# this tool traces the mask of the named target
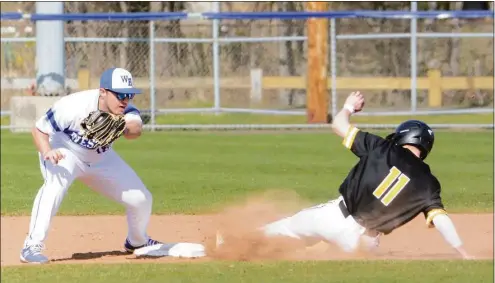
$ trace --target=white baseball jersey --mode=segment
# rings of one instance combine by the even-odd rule
[[[52,148],[65,147],[72,151],[82,162],[99,162],[111,146],[101,147],[97,147],[93,140],[90,140],[81,136],[82,129],[80,125],[81,121],[88,116],[90,112],[98,110],[99,94],[99,89],[92,89],[71,94],[63,97],[56,102],[36,123],[36,127],[42,132],[50,135],[50,143]],[[129,103],[124,112],[126,121],[135,120],[142,122],[139,110]]]
[[[59,99],[36,123],[36,127],[41,131],[49,135],[49,140],[52,148],[59,150],[63,157],[55,164],[45,159],[39,153],[39,165],[44,181],[37,194],[33,204],[29,232],[26,237],[20,258],[23,262],[38,262],[31,257],[39,255],[40,246],[44,245],[53,218],[56,214],[65,195],[75,180],[79,180],[93,190],[124,206],[127,214],[128,233],[125,243],[137,247],[149,243],[149,238],[146,232],[152,209],[152,195],[136,172],[112,149],[112,145],[101,147],[97,146],[93,140],[81,137],[82,129],[80,123],[93,111],[98,110],[99,98],[99,88],[70,94]],[[132,76],[129,71],[121,68],[109,68],[102,73],[99,87],[118,93],[137,94],[142,92],[138,89],[134,88]],[[142,122],[139,110],[129,103],[124,112],[126,121],[133,120]]]

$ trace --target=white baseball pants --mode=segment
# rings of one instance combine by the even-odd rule
[[[145,244],[148,238],[146,232],[152,208],[152,196],[134,170],[112,149],[105,153],[106,155],[100,162],[92,164],[84,163],[72,152],[64,148],[58,148],[65,156],[56,166],[49,161],[45,161],[40,157],[40,166],[44,182],[37,194],[33,206],[28,236],[25,241],[25,245],[43,243],[46,239],[53,215],[55,216],[68,189],[75,179],[79,179],[89,187],[107,197],[122,204],[126,207],[128,227],[128,240],[135,246]]]
[[[364,235],[366,229],[355,221],[352,216],[344,217],[338,203],[344,199],[341,196],[337,199],[302,210],[293,215],[271,223],[262,228],[266,236],[284,236],[308,241],[308,242],[321,240],[334,243],[347,252],[354,252],[358,247],[362,238],[369,247],[368,241],[373,241],[372,245],[377,245],[378,238],[372,238]]]

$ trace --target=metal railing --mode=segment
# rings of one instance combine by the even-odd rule
[[[418,105],[418,51],[418,40],[423,39],[463,38],[467,39],[484,38],[491,42],[490,54],[484,54],[493,61],[493,21],[491,32],[418,32],[418,20],[473,19],[488,18],[493,20],[493,11],[438,11],[418,12],[416,2],[412,2],[412,11],[355,11],[333,12],[278,12],[224,13],[218,12],[196,13],[125,13],[79,14],[64,14],[60,15],[5,13],[1,13],[2,25],[7,21],[38,21],[42,20],[85,21],[97,23],[105,23],[109,27],[113,23],[125,20],[139,21],[142,32],[139,36],[87,36],[91,27],[84,27],[84,36],[74,36],[67,31],[64,42],[76,50],[70,55],[77,59],[93,45],[98,44],[106,45],[103,49],[114,43],[127,44],[142,44],[146,50],[134,47],[133,52],[140,50],[139,58],[143,58],[144,63],[138,69],[136,77],[146,77],[149,82],[149,97],[147,97],[151,118],[149,127],[153,129],[178,127],[173,125],[156,125],[156,115],[171,113],[210,112],[249,113],[283,115],[307,115],[304,110],[283,106],[277,109],[235,106],[235,98],[232,106],[223,104],[222,98],[228,91],[221,88],[221,81],[236,69],[236,63],[242,65],[237,76],[249,77],[248,69],[258,68],[273,73],[280,69],[275,60],[263,64],[264,59],[269,59],[270,55],[258,55],[259,63],[246,63],[234,62],[228,68],[223,61],[229,55],[229,51],[252,44],[264,44],[263,51],[272,52],[279,47],[264,46],[271,44],[306,42],[307,36],[303,34],[267,36],[234,36],[222,33],[224,21],[241,20],[252,20],[251,24],[258,21],[275,20],[303,20],[313,17],[330,19],[330,37],[329,60],[331,80],[330,95],[330,111],[335,114],[343,101],[336,82],[340,72],[351,77],[353,71],[343,70],[339,65],[346,61],[338,56],[348,51],[338,45],[343,42],[379,40],[409,40],[409,70],[410,83],[409,90],[402,96],[409,97],[410,106],[399,109],[378,104],[375,111],[359,113],[357,115],[421,115],[479,113],[493,113],[493,107],[478,107],[459,109],[438,109],[432,110]],[[193,77],[211,77],[211,86],[190,86],[193,91],[200,89],[212,94],[212,107],[162,107],[165,103],[156,100],[175,90],[158,89],[159,80],[164,78],[191,77],[191,72]],[[337,32],[344,25],[339,25],[338,20],[353,19],[360,21],[366,19],[386,19],[390,21],[408,21],[410,31],[354,34]],[[212,51],[197,69],[190,69],[191,61],[181,62],[184,58],[176,59],[180,66],[177,71],[169,70],[172,61],[163,62],[164,58],[163,53],[172,45],[186,48],[186,53],[195,46],[204,48],[199,52]],[[211,31],[196,37],[188,35],[163,37],[165,28],[157,26],[165,21],[179,20],[183,23],[190,21],[199,21],[206,26],[205,21],[211,23]],[[35,42],[35,37],[1,37],[1,45]],[[27,79],[22,74],[15,77],[5,77],[2,70],[2,92],[8,91],[4,88],[4,80]],[[96,77],[106,67],[105,61],[92,69],[91,74]],[[74,75],[67,75],[68,84],[78,87],[78,82]],[[401,69],[394,74],[378,74],[379,77],[397,75],[407,69],[400,65]],[[304,68],[299,68],[291,76],[305,76]],[[280,125],[280,128],[293,127],[316,127],[311,125]],[[234,127],[222,125],[190,125],[194,127]],[[481,75],[493,78],[493,70]],[[1,115],[10,115],[9,109],[2,109]],[[288,87],[283,94],[298,92]],[[109,58],[106,64],[116,65],[118,63]],[[34,79],[32,69],[26,77]],[[67,66],[67,71],[81,68]],[[372,77],[374,72],[372,67],[368,71]],[[126,53],[127,57],[137,57],[137,53],[130,56]],[[450,108],[460,108],[453,103]],[[126,64],[133,65],[127,58]],[[352,46],[350,42],[342,47]],[[166,54],[176,54],[177,50]],[[303,97],[305,91],[299,91]],[[461,125],[450,125],[457,128]],[[252,47],[249,52],[254,54]],[[386,70],[381,73],[390,72]]]

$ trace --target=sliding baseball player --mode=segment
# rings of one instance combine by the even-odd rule
[[[332,125],[335,133],[343,138],[343,145],[359,158],[357,162],[343,181],[339,189],[340,196],[328,202],[302,210],[291,216],[273,222],[261,228],[266,236],[279,236],[300,239],[317,239],[334,243],[347,252],[355,252],[363,242],[366,249],[373,250],[378,246],[380,236],[389,234],[410,221],[420,214],[424,215],[427,227],[435,227],[451,247],[464,259],[474,258],[467,253],[452,221],[445,210],[440,193],[440,182],[432,173],[425,160],[432,150],[435,137],[432,129],[426,123],[416,120],[409,120],[400,124],[395,131],[385,138],[360,130],[349,123],[350,116],[364,107],[364,96],[358,92],[354,92],[349,95],[342,110],[336,115]]]
[[[318,239],[334,243],[347,252],[355,252],[363,241],[367,248],[372,250],[378,246],[380,236],[389,234],[410,221],[420,214],[424,215],[427,227],[435,227],[451,247],[464,259],[474,258],[467,253],[451,219],[447,214],[442,201],[440,182],[432,173],[428,164],[424,161],[431,152],[435,139],[433,130],[424,122],[416,120],[409,120],[400,124],[393,133],[384,138],[361,130],[350,124],[349,119],[352,114],[361,110],[364,105],[364,96],[358,92],[353,92],[348,96],[343,109],[335,116],[332,127],[335,133],[343,138],[343,145],[359,159],[341,184],[339,190],[340,196],[333,200],[301,211],[289,217],[284,218],[266,225],[262,229],[267,236],[282,236],[299,239]]]

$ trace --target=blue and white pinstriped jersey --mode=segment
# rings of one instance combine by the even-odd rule
[[[63,97],[55,102],[51,108],[41,117],[36,121],[36,127],[41,131],[49,135],[52,148],[64,147],[75,153],[83,162],[94,162],[99,160],[103,157],[105,152],[111,148],[111,145],[104,148],[95,146],[94,141],[86,139],[81,136],[82,129],[80,125],[81,121],[90,114],[89,113],[98,109],[99,89],[92,89],[71,94]],[[126,120],[136,120],[141,121],[140,112],[136,107],[129,103],[124,112]]]

